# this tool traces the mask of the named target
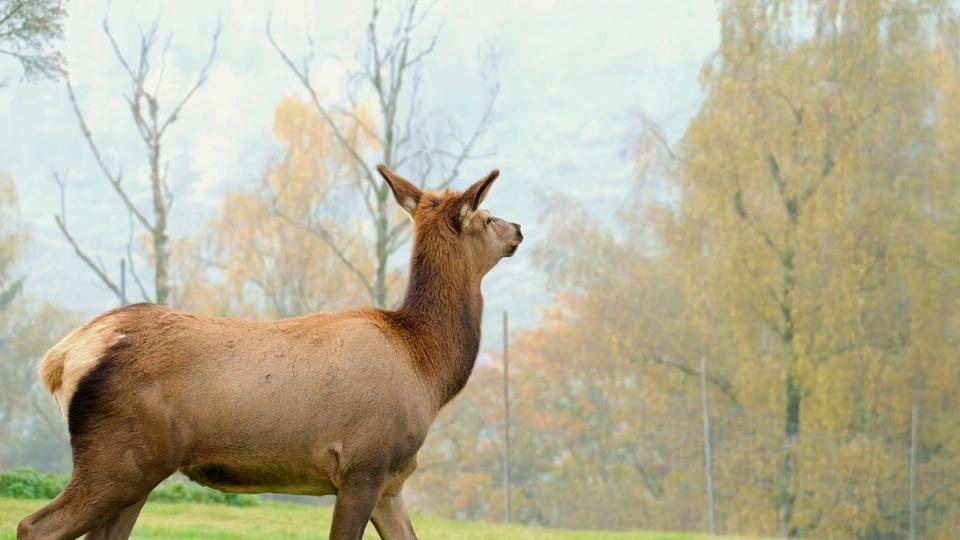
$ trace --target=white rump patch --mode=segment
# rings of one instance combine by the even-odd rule
[[[54,395],[64,419],[68,419],[69,405],[79,383],[98,363],[108,349],[124,338],[126,334],[117,333],[109,322],[103,322],[91,327],[82,327],[68,335],[46,354],[64,354],[63,374],[60,388]]]

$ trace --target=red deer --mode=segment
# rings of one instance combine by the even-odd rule
[[[57,498],[19,522],[18,539],[127,538],[150,491],[178,469],[195,482],[229,493],[336,494],[330,539],[360,539],[369,520],[383,539],[416,539],[401,488],[416,467],[416,456],[439,410],[464,387],[474,366],[480,345],[482,304],[481,279],[502,257],[514,255],[522,239],[519,225],[494,217],[479,207],[499,173],[496,169],[462,193],[425,191],[382,165],[378,169],[399,203],[414,221],[409,285],[397,310],[363,308],[268,321],[205,317],[143,302],[102,314],[63,339],[44,356],[39,369],[42,381],[55,397],[67,422],[73,454],[73,475]]]

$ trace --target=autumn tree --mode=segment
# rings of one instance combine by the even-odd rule
[[[284,97],[276,107],[273,133],[282,149],[267,166],[258,185],[254,189],[228,192],[220,212],[208,222],[199,235],[183,239],[177,246],[176,268],[181,278],[177,289],[181,307],[224,315],[272,318],[290,317],[314,311],[338,309],[361,303],[368,295],[357,276],[367,276],[373,266],[369,242],[358,232],[349,235],[351,215],[342,211],[343,185],[336,180],[342,166],[351,162],[335,139],[330,127],[312,104],[294,97]],[[341,133],[358,149],[373,144],[365,129],[344,129]],[[338,228],[339,251],[335,251],[316,231]],[[363,118],[368,112],[357,110],[352,113],[352,118]]]
[[[333,103],[323,97],[325,93],[311,82],[309,57],[299,66],[275,40],[268,21],[268,37],[282,59],[302,86],[319,115],[327,124],[339,148],[351,159],[350,168],[339,173],[338,180],[348,183],[355,197],[362,201],[366,219],[372,229],[374,257],[372,272],[360,269],[346,252],[342,230],[337,224],[315,219],[306,220],[283,216],[299,226],[304,226],[325,242],[336,256],[358,280],[376,306],[386,307],[399,298],[398,283],[390,281],[393,256],[409,238],[409,219],[395,207],[387,185],[378,178],[371,164],[379,162],[398,170],[415,170],[407,176],[429,183],[431,188],[446,188],[458,175],[462,164],[475,155],[475,146],[489,124],[499,85],[493,82],[487,103],[478,107],[480,117],[474,130],[469,135],[445,134],[443,139],[455,141],[451,148],[449,141],[436,142],[430,131],[429,115],[420,102],[420,88],[423,83],[423,63],[435,49],[439,34],[422,36],[426,14],[418,0],[409,0],[396,15],[396,24],[385,32],[382,27],[383,7],[378,0],[373,0],[366,38],[366,49],[359,61],[361,69],[348,75],[346,103]],[[357,145],[348,134],[361,129],[376,144],[366,147]],[[371,122],[354,114],[368,102],[373,102],[375,122]]]
[[[18,222],[18,206],[16,192],[10,176],[0,175],[0,468],[29,465],[63,469],[68,463],[69,455],[65,450],[66,432],[52,401],[42,388],[36,375],[36,359],[78,321],[75,315],[51,303],[37,300],[22,293],[23,276],[19,275],[18,267],[29,238]]]
[[[16,266],[19,261],[24,246],[25,236],[23,232],[11,230],[12,220],[17,208],[15,188],[11,178],[7,175],[0,175],[0,312],[4,311],[22,290],[23,278],[16,275]]]
[[[784,536],[810,535],[821,529],[855,537],[883,534],[902,525],[884,515],[902,515],[904,501],[879,495],[873,501],[858,498],[828,507],[822,504],[842,486],[825,484],[816,476],[819,442],[802,430],[848,435],[836,443],[840,449],[874,445],[878,452],[892,451],[880,441],[905,436],[911,404],[923,403],[930,414],[944,413],[936,380],[957,377],[956,366],[926,360],[956,353],[951,305],[939,299],[955,290],[956,252],[956,213],[934,203],[958,196],[944,150],[956,145],[956,136],[941,124],[957,92],[956,81],[956,11],[946,2],[902,2],[889,6],[871,2],[821,1],[802,6],[793,2],[732,1],[721,3],[721,42],[715,59],[703,69],[707,98],[678,148],[668,149],[674,161],[668,174],[680,196],[678,208],[656,225],[666,260],[677,269],[703,269],[687,276],[690,320],[704,320],[728,347],[714,363],[728,366],[746,408],[768,414],[779,408],[783,436],[769,445],[783,450],[771,475],[778,531]],[[912,374],[910,385],[885,379],[884,373]],[[865,506],[875,508],[853,519],[849,513]],[[758,394],[750,386],[778,391]]]
[[[705,526],[702,489],[699,355],[709,349],[691,329],[682,333],[676,320],[683,306],[677,283],[669,282],[669,272],[631,242],[616,239],[641,237],[635,212],[623,212],[623,234],[616,234],[585,210],[563,199],[549,203],[544,220],[551,232],[536,260],[551,273],[555,304],[542,310],[542,322],[536,328],[519,331],[511,339],[511,479],[512,517],[519,522],[550,527],[620,529],[699,529]],[[440,426],[425,443],[423,464],[433,463],[411,487],[426,507],[441,515],[501,520],[502,516],[502,373],[495,361],[490,366],[480,362],[465,392],[437,419]],[[720,407],[736,408],[737,402],[728,382],[719,372],[710,374],[709,382]]]
[[[148,170],[148,193],[139,193],[137,187],[128,180],[125,184],[122,169],[113,167],[106,160],[83,114],[69,76],[65,76],[69,99],[79,123],[80,129],[103,178],[112,189],[129,214],[131,223],[131,237],[134,230],[140,230],[148,239],[148,257],[152,262],[153,293],[148,291],[133,265],[133,239],[127,247],[127,262],[142,299],[165,305],[170,302],[169,270],[171,247],[168,229],[171,209],[174,201],[167,175],[168,168],[161,151],[162,142],[169,129],[177,120],[187,103],[206,80],[217,50],[220,28],[214,32],[210,54],[192,86],[170,106],[163,110],[158,96],[163,78],[163,62],[171,43],[169,38],[157,55],[157,22],[145,33],[141,34],[139,50],[132,61],[122,52],[109,27],[107,19],[103,19],[103,29],[118,63],[127,75],[130,86],[124,99],[138,134],[146,148],[146,162]],[[123,299],[121,289],[100,261],[96,261],[81,247],[68,228],[65,205],[56,219],[57,225],[80,259],[118,299]],[[63,199],[66,188],[66,179],[55,174]],[[140,202],[143,197],[150,202],[145,205]],[[153,63],[158,58],[160,64],[158,69]]]
[[[410,478],[406,492],[411,504],[430,514],[457,519],[480,520],[501,520],[504,513],[502,485],[502,417],[502,371],[481,357],[468,385],[455,400],[442,410],[432,426],[427,439],[418,455],[418,472]]]
[[[67,15],[66,0],[0,0],[0,53],[13,58],[21,65],[24,79],[59,79],[65,63],[64,58],[54,45],[63,39],[63,25]],[[0,87],[4,86],[6,78],[0,80]]]
[[[706,361],[718,526],[722,532],[793,537],[889,538],[906,536],[910,523],[911,410],[920,410],[915,527],[921,537],[955,538],[959,483],[948,472],[960,465],[956,383],[960,379],[958,309],[960,267],[957,162],[958,51],[956,10],[946,3],[792,2],[733,1],[721,3],[721,48],[703,72],[706,98],[679,145],[666,145],[662,132],[648,124],[637,155],[640,180],[630,200],[608,224],[564,201],[547,209],[551,236],[538,258],[551,275],[556,304],[545,312],[542,326],[519,334],[513,343],[516,433],[514,502],[523,520],[550,524],[706,530],[700,360]],[[496,433],[496,414],[475,405],[464,412],[464,429]],[[496,455],[470,469],[488,472],[474,483],[496,490]],[[475,496],[494,509],[496,491]],[[590,497],[574,495],[588,484]]]

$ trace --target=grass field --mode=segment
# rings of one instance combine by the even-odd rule
[[[145,506],[132,537],[139,539],[207,539],[230,540],[279,539],[326,539],[330,524],[332,507],[315,507],[286,503],[266,502],[262,506],[242,508],[219,505],[158,503],[149,503]],[[507,539],[530,540],[705,540],[716,537],[687,533],[667,533],[635,532],[623,533],[526,528],[521,526],[509,526],[480,522],[454,521],[415,515],[414,522],[419,537],[428,540],[494,540]],[[43,505],[45,501],[0,498],[0,540],[14,539],[17,522],[25,515]],[[370,525],[364,538],[377,539],[376,531]],[[747,540],[734,537],[722,537],[726,540]]]

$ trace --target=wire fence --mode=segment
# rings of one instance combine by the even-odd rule
[[[509,456],[511,520],[535,526],[589,529],[646,529],[777,537],[784,535],[782,512],[789,506],[788,524],[802,538],[834,538],[868,540],[960,539],[960,426],[955,415],[927,413],[910,404],[865,417],[856,426],[819,425],[835,415],[806,416],[796,439],[787,438],[783,416],[743,409],[686,395],[681,399],[659,402],[639,396],[628,414],[593,418],[575,411],[555,425],[537,420],[549,404],[524,400],[512,401]],[[492,378],[479,380],[439,425],[441,436],[428,441],[420,460],[423,467],[413,478],[409,491],[414,506],[426,512],[458,518],[496,520],[506,519],[504,420],[496,404],[504,389]],[[442,447],[453,444],[459,452],[443,452]],[[788,455],[792,460],[790,476],[785,474]]]

